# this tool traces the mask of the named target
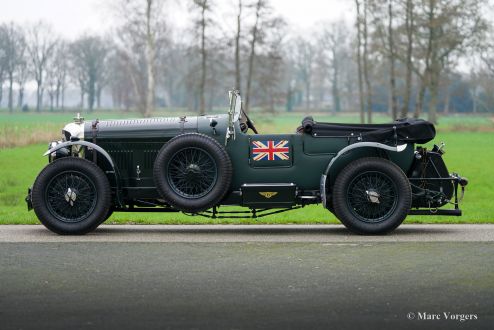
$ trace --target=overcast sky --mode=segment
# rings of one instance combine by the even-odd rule
[[[71,39],[84,32],[95,33],[103,33],[111,27],[112,23],[108,13],[108,7],[113,0],[1,0],[0,13],[0,22],[6,22],[13,21],[21,24],[41,20],[49,21],[53,26],[56,32]],[[275,10],[286,18],[293,29],[311,30],[319,21],[333,21],[343,19],[351,19],[353,2],[348,0],[271,0]],[[186,4],[189,0],[175,0],[173,16],[176,22],[184,21],[187,15]],[[215,0],[220,7],[222,12],[227,13],[234,0]]]

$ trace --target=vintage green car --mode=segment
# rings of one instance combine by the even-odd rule
[[[26,198],[29,209],[33,208],[40,221],[49,229],[60,234],[83,234],[94,230],[114,212],[179,212],[210,217],[260,217],[290,210],[312,204],[320,204],[334,214],[351,231],[361,234],[378,234],[390,232],[400,225],[409,214],[432,215],[462,215],[459,206],[467,180],[456,174],[449,173],[442,158],[443,148],[436,146],[431,150],[415,145],[425,143],[435,138],[435,128],[431,123],[421,120],[400,120],[390,124],[363,125],[320,123],[307,116],[293,134],[259,134],[253,123],[243,111],[239,91],[230,91],[230,109],[227,114],[192,117],[109,120],[86,122],[79,116],[62,130],[62,140],[50,143],[47,153],[49,164],[40,172]],[[240,211],[220,206],[241,206],[249,209]],[[438,209],[448,204],[454,205],[449,209]]]

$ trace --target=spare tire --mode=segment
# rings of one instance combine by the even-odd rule
[[[197,213],[208,209],[216,205],[224,198],[230,187],[232,176],[232,166],[230,158],[224,147],[212,138],[202,134],[194,133],[187,133],[175,137],[162,147],[155,160],[153,174],[155,183],[162,198],[174,208],[184,212]]]

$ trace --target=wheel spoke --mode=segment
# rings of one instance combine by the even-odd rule
[[[95,209],[97,201],[97,194],[95,184],[84,174],[77,171],[67,171],[56,175],[47,185],[45,198],[48,209],[52,215],[60,221],[72,223],[81,221],[87,218]]]
[[[381,172],[373,171],[358,174],[351,182],[347,191],[347,202],[355,216],[362,221],[367,222],[380,222],[387,218],[395,209],[397,201],[397,189],[395,184],[388,176]]]
[[[214,186],[217,180],[217,169],[215,161],[208,152],[200,148],[190,147],[179,151],[172,156],[168,163],[166,172],[169,183],[174,192],[183,197],[192,199],[204,197]]]

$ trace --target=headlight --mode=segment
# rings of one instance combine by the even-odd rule
[[[83,141],[84,137],[84,124],[82,123],[69,123],[62,129],[63,137],[64,141],[70,141],[73,137]]]

